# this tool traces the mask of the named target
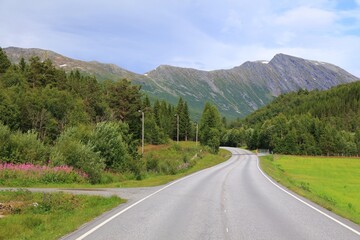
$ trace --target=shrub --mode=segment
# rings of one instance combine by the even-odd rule
[[[10,144],[9,146],[11,132],[9,128],[10,127],[8,127],[4,125],[0,122],[0,159],[9,159],[10,153]]]
[[[26,133],[17,132],[13,133],[11,131],[8,127],[0,123],[0,158],[3,162],[20,163],[40,163],[45,164],[49,156],[49,151],[48,147],[44,145],[41,141],[37,139],[37,133],[30,131]]]
[[[71,130],[66,131],[60,136],[55,145],[51,154],[51,158],[53,161],[53,165],[57,166],[62,165],[67,165],[83,171],[88,175],[90,182],[94,184],[100,182],[101,178],[101,172],[105,167],[104,160],[101,158],[99,153],[94,151],[94,148],[91,146],[75,139],[72,133],[73,129],[69,129]]]
[[[13,163],[35,163],[44,164],[47,162],[49,155],[49,151],[48,147],[44,145],[41,141],[37,139],[37,133],[31,131],[26,133],[16,132],[10,136],[10,141],[9,145],[10,151],[9,161]]]
[[[131,160],[131,157],[128,151],[128,147],[126,142],[124,139],[124,134],[127,134],[127,125],[123,123],[107,122],[101,122],[103,123],[98,123],[91,137],[90,144],[95,152],[99,152],[100,156],[104,159],[106,168],[113,169],[124,172],[130,168],[129,164]]]
[[[153,172],[157,173],[160,172],[159,165],[159,159],[156,157],[151,153],[147,155],[146,154],[145,160],[146,166],[146,170],[149,172]]]

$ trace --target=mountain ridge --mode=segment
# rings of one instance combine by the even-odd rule
[[[43,59],[50,58],[56,66],[68,71],[77,69],[85,73],[96,76],[99,80],[127,78],[135,84],[142,86],[142,90],[153,99],[157,98],[164,99],[173,104],[177,103],[179,96],[188,102],[191,114],[197,118],[201,113],[205,102],[211,102],[215,104],[223,115],[233,119],[245,116],[268,103],[280,94],[304,89],[309,90],[325,90],[337,85],[356,81],[360,79],[352,75],[339,67],[329,63],[299,58],[281,53],[276,55],[270,60],[247,61],[240,65],[232,68],[207,71],[173,66],[164,64],[144,74],[138,74],[119,67],[114,64],[106,64],[95,61],[87,62],[69,58],[48,50],[36,49],[26,49],[10,47],[4,49],[12,62],[20,61],[21,56],[27,59],[35,55]]]

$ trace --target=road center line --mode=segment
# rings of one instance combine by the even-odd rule
[[[132,208],[151,197],[175,184],[194,176],[199,174],[205,171],[215,167],[219,165],[215,165],[215,166],[201,170],[192,174],[175,181],[167,185],[151,194],[145,197],[131,205],[121,211],[110,217],[101,223],[97,225],[76,239],[77,240],[81,240],[88,236],[106,224],[114,219]],[[234,156],[231,156],[227,161],[232,160],[230,159]]]
[[[323,215],[349,230],[360,236],[360,232],[354,229],[338,220],[324,212],[315,207],[301,199],[290,192],[284,189],[273,181],[263,172],[259,166],[259,159],[257,156],[257,167],[258,169],[265,178],[282,191],[299,201],[312,209]]]

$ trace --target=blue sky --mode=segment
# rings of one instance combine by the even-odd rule
[[[95,60],[107,63],[113,63],[137,73],[144,73],[164,64],[208,70],[231,68],[249,60],[269,60],[277,53],[283,53],[309,59],[333,63],[360,77],[360,0],[249,0],[224,0],[220,1],[202,0],[66,0],[59,1],[39,0],[24,1],[18,0],[0,0],[0,46],[4,48],[10,46],[48,49],[73,58],[88,61]]]

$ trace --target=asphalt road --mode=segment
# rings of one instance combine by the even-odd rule
[[[64,238],[65,239],[119,239],[123,240],[130,239],[145,240],[194,239],[261,239],[292,240],[303,239],[326,240],[335,239],[339,240],[360,239],[360,226],[343,219],[295,195],[292,196],[271,182],[259,169],[257,156],[243,150],[231,148],[226,148],[234,154],[228,161],[214,167],[207,169],[161,187],[152,189],[152,193],[138,199],[134,199],[106,214]]]

